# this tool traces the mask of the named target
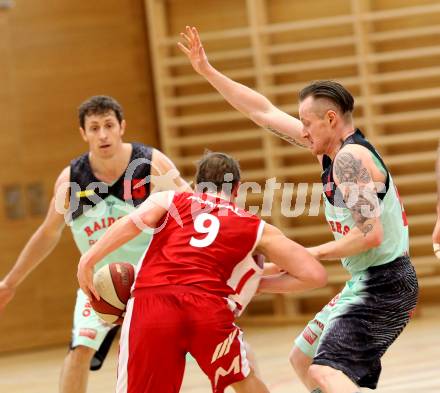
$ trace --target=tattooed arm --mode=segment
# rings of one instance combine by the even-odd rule
[[[270,125],[265,125],[264,127],[265,129],[291,144],[295,145],[302,148],[309,148],[307,140],[303,140],[299,141],[299,138],[295,139],[289,135],[288,134],[284,134],[279,131],[275,129]]]
[[[437,219],[435,227],[432,236],[434,252],[436,256],[440,259],[440,142],[439,142],[437,159],[436,164],[436,169],[437,191]]]
[[[342,238],[310,249],[312,253],[320,259],[338,259],[358,254],[379,246],[383,238],[383,230],[380,218],[381,211],[375,183],[384,183],[384,179],[377,169],[367,149],[354,145],[349,145],[342,149],[335,158],[333,169],[335,183],[346,206],[350,211],[355,224],[348,234]]]
[[[187,26],[185,32],[180,34],[185,43],[178,43],[178,47],[188,58],[195,71],[207,80],[224,98],[232,106],[260,126],[274,133],[290,143],[303,147],[308,147],[308,141],[302,138],[302,124],[300,120],[284,112],[277,108],[264,96],[256,91],[251,89],[244,85],[234,81],[214,68],[209,62],[203,46],[198,32],[196,28]]]

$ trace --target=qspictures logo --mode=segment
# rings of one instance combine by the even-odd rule
[[[271,217],[274,210],[283,217],[290,218],[298,217],[302,215],[318,216],[324,205],[325,196],[331,190],[342,189],[346,191],[338,194],[348,194],[349,198],[344,202],[346,207],[350,209],[355,205],[363,217],[370,218],[380,217],[384,207],[382,203],[376,204],[368,198],[377,198],[375,189],[383,189],[384,184],[374,183],[374,190],[366,189],[355,183],[342,183],[337,186],[331,182],[326,184],[325,194],[322,183],[301,183],[297,184],[277,182],[276,178],[269,178],[262,184],[255,182],[244,182],[239,185],[237,196],[233,203],[240,209],[246,209],[249,213],[263,217]],[[180,174],[175,168],[163,174],[150,160],[141,157],[131,162],[125,174],[123,182],[124,186],[123,197],[125,203],[121,205],[121,215],[128,214],[139,204],[139,200],[147,197],[147,184],[149,186],[151,193],[164,190],[173,190],[177,192],[187,191],[187,185],[177,185]],[[106,201],[99,196],[108,195],[109,186],[101,182],[90,183],[85,190],[81,190],[80,186],[73,182],[68,182],[58,188],[56,198],[56,211],[65,216],[66,224],[71,225],[70,217],[72,212],[79,208],[79,200],[89,200],[97,209],[88,209],[82,214],[88,218],[95,218],[101,228],[108,226],[99,224],[104,211],[98,207],[106,208],[99,202]],[[151,175],[141,178],[136,177],[138,166],[148,164],[158,175]],[[197,186],[198,192],[218,192],[217,185],[207,182]],[[332,231],[347,235],[349,228],[345,226],[341,226],[339,221],[330,222]],[[230,195],[231,181],[231,173],[225,173],[223,187],[226,195]],[[171,216],[179,222],[177,209],[171,204],[167,208]],[[249,197],[255,199],[255,195],[261,196],[261,205],[251,205],[247,203]],[[66,196],[69,191],[81,197],[70,201],[70,205],[66,206]],[[363,205],[359,207],[359,201],[363,201]],[[90,232],[96,229],[90,228]]]

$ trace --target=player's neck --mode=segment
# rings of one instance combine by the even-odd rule
[[[335,138],[331,143],[327,153],[326,153],[333,161],[334,159],[341,148],[345,140],[351,135],[355,132],[355,130],[352,124],[342,130],[342,131],[339,135],[335,136]]]
[[[132,145],[129,143],[122,143],[120,149],[118,149],[112,157],[104,159],[90,153],[89,158],[90,164],[94,175],[97,179],[109,184],[113,183],[119,179],[125,171],[129,163],[132,152]]]
[[[235,202],[235,198],[233,195],[229,195],[223,192],[218,192],[220,193],[206,193],[212,197],[217,198],[219,198],[230,202],[233,203]]]

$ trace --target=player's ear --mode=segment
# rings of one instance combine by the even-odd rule
[[[88,143],[88,139],[85,131],[82,127],[79,127],[79,131],[81,136],[84,141]]]
[[[121,128],[120,135],[123,136],[125,132],[126,126],[126,122],[127,121],[123,120],[121,122]]]
[[[332,110],[328,110],[326,114],[327,121],[328,121],[331,126],[333,126],[335,124],[336,118],[336,112]]]

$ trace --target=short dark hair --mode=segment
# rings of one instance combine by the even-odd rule
[[[300,102],[305,100],[307,97],[311,96],[315,98],[324,98],[329,100],[336,104],[339,109],[340,109],[344,115],[348,112],[352,113],[354,106],[354,99],[351,93],[343,86],[339,83],[334,81],[328,80],[322,80],[318,81],[315,81],[310,84],[302,89],[299,93],[299,98]]]
[[[84,101],[79,107],[78,110],[79,121],[80,127],[84,129],[85,125],[85,120],[86,116],[95,115],[102,115],[106,114],[111,111],[113,111],[120,125],[123,119],[124,119],[123,110],[120,104],[113,98],[109,96],[101,95],[96,95],[98,96],[93,96]]]
[[[212,184],[216,187],[216,191],[219,192],[223,191],[229,194],[235,186],[239,183],[241,174],[239,164],[235,159],[225,153],[217,152],[206,152],[197,165],[196,177],[196,190],[201,191],[197,186],[200,185],[205,188],[207,184]],[[223,187],[229,183],[233,187]]]

